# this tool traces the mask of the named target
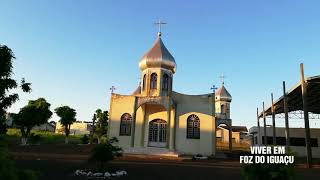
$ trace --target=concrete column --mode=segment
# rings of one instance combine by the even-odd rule
[[[172,149],[172,144],[170,136],[171,126],[171,108],[170,103],[168,103],[167,108],[167,130],[166,134],[167,132],[167,138],[166,136],[167,142],[167,148]]]
[[[158,70],[160,71],[157,70],[157,93],[156,92],[157,96],[162,96],[163,95],[162,92],[162,77],[163,73],[162,70]]]
[[[131,147],[134,147],[135,134],[136,120],[136,112],[133,113],[132,121],[132,125],[131,129],[132,127],[131,132]]]
[[[168,94],[171,98],[172,92],[173,78],[173,76],[170,72],[169,77],[169,82],[168,86],[169,86],[168,90]]]
[[[287,150],[290,145],[290,141],[289,126],[288,110],[287,99],[287,95],[286,90],[285,81],[283,81],[283,94],[284,100],[283,98],[284,103],[284,107],[285,121],[285,128],[286,144],[286,148]]]
[[[135,135],[136,119],[136,115],[137,107],[136,109],[137,103],[137,97],[135,97],[135,101],[134,106],[132,120],[131,139],[131,147],[134,147]]]
[[[263,114],[264,128],[264,145],[267,145],[267,137],[266,122],[266,118],[265,114],[264,101],[263,103]]]
[[[272,119],[273,133],[273,145],[276,145],[276,132],[275,117],[275,110],[273,98],[273,93],[271,93],[271,100],[272,104],[271,108],[272,114]]]
[[[305,129],[306,149],[307,157],[307,162],[308,168],[311,168],[312,162],[312,152],[310,140],[310,134],[309,119],[307,95],[307,82],[305,81],[304,72],[304,67],[302,63],[300,64],[301,80],[301,87],[303,106],[304,115]]]
[[[172,133],[173,137],[173,149],[176,150],[176,137],[177,139],[176,134],[177,126],[176,119],[177,118],[176,115],[177,108],[176,110],[176,106],[175,104],[172,118],[173,124],[174,122],[173,129],[173,135]]]
[[[174,140],[175,142],[174,129],[175,124],[174,117],[174,111],[171,107],[170,112],[170,140],[169,149],[174,150]]]
[[[141,139],[140,146],[143,147],[144,147],[145,133],[146,127],[145,129],[146,125],[146,108],[144,104],[143,106],[141,106],[143,114],[142,126],[141,131]]]

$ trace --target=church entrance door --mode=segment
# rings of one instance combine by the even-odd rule
[[[167,122],[164,120],[160,119],[156,119],[149,122],[149,146],[156,147],[166,147],[167,143],[166,137],[167,129]]]

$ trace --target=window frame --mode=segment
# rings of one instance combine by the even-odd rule
[[[146,74],[144,74],[143,77],[142,90],[145,91],[146,87]]]
[[[170,79],[169,75],[165,73],[162,77],[162,90],[167,91],[169,90],[169,79]]]
[[[201,134],[200,123],[200,119],[197,115],[193,114],[192,114],[188,116],[187,121],[187,131],[186,135],[187,139],[200,139],[201,135],[199,134]]]
[[[122,115],[120,119],[119,136],[131,136],[132,121],[132,117],[131,114],[127,113],[126,113],[122,114]]]

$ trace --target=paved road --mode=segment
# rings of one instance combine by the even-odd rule
[[[128,176],[118,179],[122,179],[157,180],[171,179],[178,180],[184,180],[225,179],[240,179],[240,168],[236,167],[230,167],[226,166],[186,163],[160,162],[146,162],[124,161],[116,161],[111,164],[112,169],[120,169],[128,171]],[[41,174],[40,179],[46,180],[79,179],[85,179],[83,178],[75,177],[72,175],[75,170],[79,168],[89,168],[93,166],[84,162],[78,161],[66,161],[44,160],[16,160],[17,166],[21,168],[27,168],[39,171]]]
[[[142,180],[146,179],[157,180],[162,180],[166,179],[171,180],[195,180],[218,179],[233,179],[231,180],[241,179],[241,166],[237,160],[216,159],[208,161],[195,162],[181,158],[177,159],[166,159],[158,157],[146,157],[128,156],[113,162],[109,165],[110,171],[121,170],[125,170],[128,172],[128,176],[116,179],[137,180]],[[79,155],[71,154],[37,153],[28,152],[10,152],[15,157],[17,166],[26,169],[31,169],[41,172],[40,179],[47,180],[63,180],[65,179],[76,180],[87,179],[73,176],[73,174],[76,169],[94,169],[94,164],[87,163],[88,155],[81,154]],[[308,180],[319,179],[320,175],[320,169],[318,168],[312,169],[298,168],[297,173],[297,179],[306,179]]]

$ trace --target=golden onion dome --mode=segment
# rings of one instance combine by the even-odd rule
[[[174,58],[170,53],[163,43],[161,39],[161,34],[159,34],[157,39],[154,45],[142,58],[139,63],[139,66],[142,71],[148,68],[163,68],[171,70],[174,74],[176,70],[176,63]]]

